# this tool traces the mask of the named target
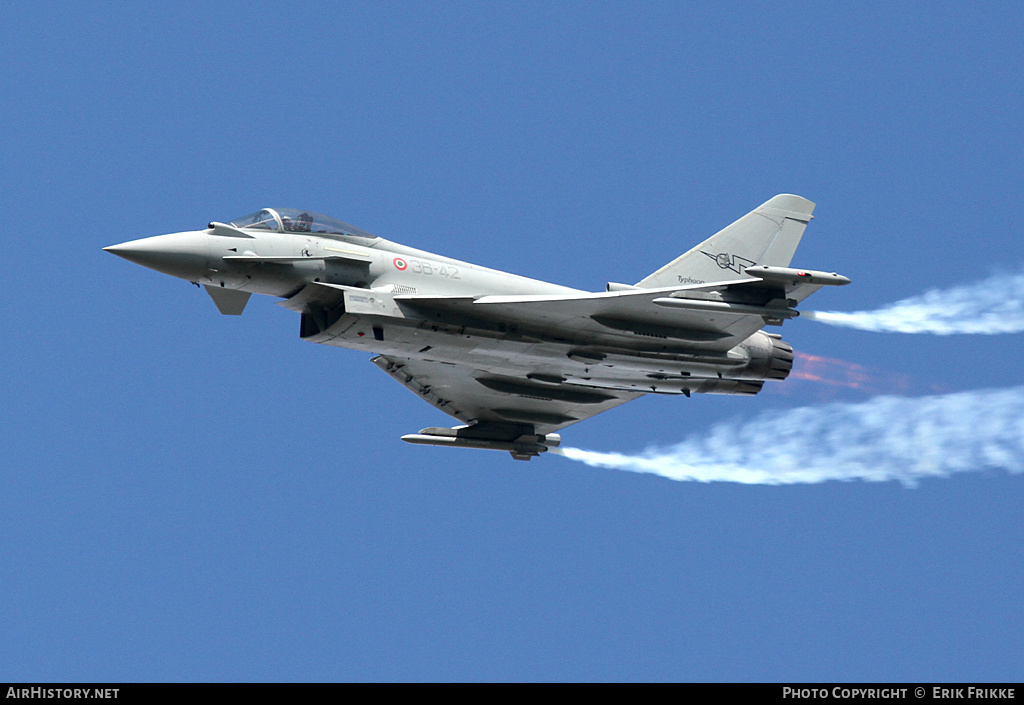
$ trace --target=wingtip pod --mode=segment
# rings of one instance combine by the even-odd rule
[[[554,433],[543,435],[524,435],[512,440],[505,440],[459,436],[456,429],[431,427],[422,429],[420,433],[402,435],[401,440],[411,444],[507,451],[516,459],[527,460],[558,446],[561,441],[560,435]]]
[[[749,275],[767,281],[788,284],[803,283],[824,286],[843,286],[852,282],[849,278],[836,273],[813,270],[774,266],[761,265],[745,268],[744,272]]]

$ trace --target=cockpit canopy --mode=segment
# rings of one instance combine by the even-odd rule
[[[233,220],[229,223],[237,228],[265,230],[276,232],[305,233],[345,236],[361,238],[375,238],[375,236],[351,225],[325,215],[293,208],[280,208],[272,209],[268,208]]]

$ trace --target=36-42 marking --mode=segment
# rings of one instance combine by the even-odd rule
[[[431,276],[435,275],[451,279],[459,279],[459,270],[455,266],[433,263],[428,261],[411,258],[400,260],[403,266],[399,266],[396,259],[396,267],[402,271],[408,271],[417,274]]]

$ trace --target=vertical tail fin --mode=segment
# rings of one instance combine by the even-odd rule
[[[640,287],[652,288],[744,278],[744,268],[756,265],[788,266],[791,261],[815,206],[813,202],[796,195],[782,194],[776,196],[636,284]]]

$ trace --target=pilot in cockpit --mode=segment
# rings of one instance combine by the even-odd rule
[[[294,221],[290,218],[282,216],[282,221],[285,231],[290,232],[311,232],[313,220],[312,216],[308,212],[303,212]]]

